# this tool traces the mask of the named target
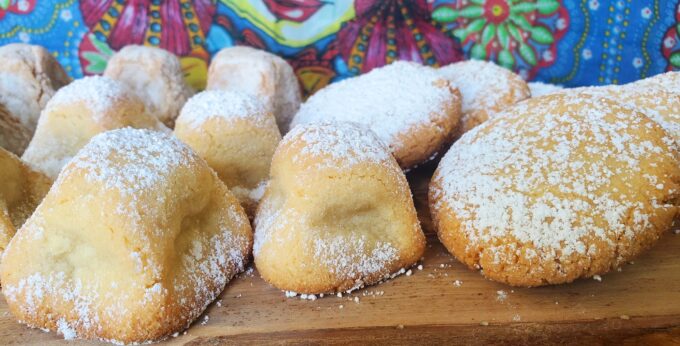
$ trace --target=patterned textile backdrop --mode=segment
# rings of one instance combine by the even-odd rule
[[[73,0],[0,0],[0,43],[25,42],[46,46],[73,77],[101,73],[111,55],[126,44],[142,44],[162,47],[180,56],[183,68],[190,83],[199,88],[204,85],[210,56],[222,48],[233,45],[249,45],[268,50],[284,57],[292,64],[306,93],[314,92],[328,83],[359,74],[398,59],[410,59],[437,66],[468,58],[488,59],[514,70],[526,78],[571,86],[622,83],[680,67],[680,0],[341,0]]]

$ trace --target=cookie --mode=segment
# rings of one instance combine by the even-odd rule
[[[133,93],[139,96],[145,104],[147,112],[156,117],[167,126],[172,128],[177,117],[184,103],[193,95],[194,91],[185,81],[179,59],[173,54],[163,49],[154,47],[135,45],[129,45],[114,54],[108,62],[104,74],[108,77],[120,81],[129,87]]]
[[[219,294],[230,279],[245,267],[252,245],[252,233],[247,217],[237,201],[206,163],[189,148],[174,137],[151,131],[126,128],[97,135],[68,164],[36,211],[19,230],[6,249],[0,269],[4,295],[11,313],[20,321],[32,327],[55,331],[67,338],[97,339],[126,344],[156,341],[187,328]]]
[[[449,81],[451,85],[457,88],[462,96],[462,114],[461,123],[454,136],[456,138],[487,120],[494,113],[522,100],[529,98],[531,94],[527,83],[518,75],[509,70],[489,62],[477,60],[469,60],[450,64],[438,69],[438,73]]]
[[[58,91],[48,103],[42,113],[34,136],[22,157],[31,167],[54,179],[65,164],[96,134],[110,130],[128,126],[136,128],[146,128],[170,131],[154,117],[146,113],[144,103],[122,83],[106,77],[93,76],[77,80]]]
[[[676,71],[670,71],[643,79],[637,81],[626,85],[638,89],[643,88],[662,89],[667,92],[671,93],[680,94],[680,72]]]
[[[274,154],[271,170],[271,179],[255,217],[255,235],[254,256],[257,269],[265,280],[279,289],[309,294],[341,292],[376,283],[415,263],[424,253],[425,239],[419,224],[408,184],[404,175],[387,149],[371,131],[358,124],[348,123],[322,123],[297,126],[286,135]]]
[[[537,97],[555,93],[564,90],[563,86],[558,85],[540,82],[529,82],[527,84],[529,88],[531,97]]]
[[[625,263],[653,245],[662,233],[668,229],[679,210],[680,162],[671,137],[656,123],[643,114],[607,99],[585,95],[555,94],[525,101],[507,109],[458,140],[440,162],[430,185],[429,197],[432,216],[440,240],[455,257],[471,268],[481,270],[489,279],[518,286],[536,286],[565,283],[578,279],[603,274]]]
[[[629,84],[621,86],[615,85],[596,87],[585,87],[561,90],[561,92],[577,95],[582,94],[586,94],[601,98],[607,98],[643,113],[663,127],[673,139],[680,145],[680,94],[671,93],[658,86],[642,88],[634,84]]]
[[[197,94],[187,102],[177,120],[174,134],[206,160],[241,203],[249,215],[253,215],[268,179],[271,159],[275,149],[281,138],[274,116],[264,102],[250,94],[220,90],[209,90]]]
[[[69,83],[70,79],[54,57],[45,49],[39,46],[17,43],[0,46],[0,98],[0,102],[6,110],[0,113],[0,146],[18,155],[23,153],[35,130],[41,110],[58,89]]]
[[[6,247],[18,228],[21,227],[26,220],[32,213],[50,188],[52,181],[42,174],[34,171],[26,165],[15,155],[1,148],[0,149],[0,259]]]
[[[433,69],[411,62],[398,61],[386,66],[374,69],[368,73],[331,84],[315,93],[303,104],[293,120],[292,126],[303,124],[334,121],[348,121],[360,123],[370,128],[390,150],[402,168],[409,168],[428,160],[448,141],[459,120],[461,100],[457,91]]]
[[[222,49],[213,57],[208,70],[207,85],[208,90],[218,89],[248,93],[253,95],[263,100],[273,113],[281,132],[284,133],[288,131],[289,123],[300,106],[301,98],[300,86],[293,69],[285,60],[274,54],[247,46],[235,46]]]

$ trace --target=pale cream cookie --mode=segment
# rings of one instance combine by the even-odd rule
[[[176,119],[183,105],[194,92],[192,88],[186,83],[179,59],[173,54],[161,48],[137,45],[128,45],[113,55],[108,62],[104,75],[110,78],[120,81],[129,87],[133,93],[140,97],[145,104],[147,112],[156,117],[167,126],[172,128]]]
[[[263,193],[269,174],[271,160],[276,147],[281,139],[281,135],[270,109],[258,97],[245,93],[220,90],[208,90],[195,95],[186,104],[177,120],[174,134],[204,158],[239,200],[250,216],[254,214],[257,204]]]
[[[425,239],[419,223],[410,190],[404,174],[387,149],[371,131],[358,124],[344,122],[299,125],[286,135],[274,154],[270,182],[256,214],[254,256],[257,269],[265,280],[279,289],[309,294],[340,292],[376,283],[390,277],[419,260],[425,249]]]
[[[35,130],[41,110],[58,89],[69,83],[70,79],[54,57],[44,47],[20,43],[6,44],[0,47],[0,103],[6,108],[0,112],[0,146],[18,155],[22,154],[29,142]]]
[[[273,114],[282,133],[287,132],[291,120],[299,108],[301,100],[301,94],[299,84],[293,69],[284,59],[272,53],[246,46],[236,46],[223,49],[213,56],[208,71],[207,90],[218,89],[243,92],[251,94],[263,100]]]
[[[248,219],[238,202],[204,160],[176,138],[158,132],[126,128],[97,135],[68,164],[38,208],[17,233],[6,249],[0,269],[4,295],[12,315],[27,326],[55,331],[67,338],[97,339],[124,344],[157,341],[187,328],[221,292],[234,275],[245,268],[252,246],[252,233]]]
[[[144,103],[122,83],[106,77],[93,76],[77,80],[57,92],[44,109],[34,135],[22,158],[26,162],[35,169],[44,173],[54,180],[64,165],[96,134],[110,130],[124,127],[147,128],[162,131],[169,131],[162,123],[145,111]]]

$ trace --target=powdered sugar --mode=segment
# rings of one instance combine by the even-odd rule
[[[668,92],[680,95],[680,72],[676,71],[670,71],[658,75],[640,80],[626,85],[640,90],[640,88],[660,88]]]
[[[528,85],[531,95],[531,97],[537,97],[554,93],[559,92],[564,88],[559,85],[545,83],[539,82],[529,82]]]
[[[453,86],[458,88],[462,97],[462,113],[467,113],[479,110],[499,110],[500,107],[512,104],[530,96],[523,80],[517,75],[508,70],[489,62],[476,60],[468,60],[441,67],[437,71],[441,76],[449,80]]]
[[[383,242],[378,242],[374,244],[369,243],[364,235],[351,234],[346,236],[337,236],[329,238],[319,238],[314,241],[313,249],[315,258],[319,259],[323,264],[329,268],[331,273],[340,275],[343,277],[354,277],[365,276],[375,273],[380,273],[391,263],[399,258],[399,251],[389,243]]]
[[[566,258],[573,254],[590,255],[603,250],[593,247],[588,239],[595,238],[612,247],[623,237],[630,239],[651,227],[650,218],[656,212],[675,207],[655,198],[656,179],[645,178],[641,166],[651,157],[658,158],[658,163],[678,162],[669,148],[650,141],[650,122],[641,116],[632,116],[630,110],[588,95],[553,95],[539,100],[523,102],[500,114],[493,121],[470,132],[457,141],[442,160],[431,191],[437,212],[453,212],[462,224],[460,230],[469,240],[468,251],[489,246],[492,250],[494,263],[504,262],[504,253],[521,253],[528,258],[538,257],[543,260]],[[627,177],[649,184],[648,189],[632,186]],[[626,190],[609,190],[613,184]],[[665,146],[673,142],[669,138],[664,138]],[[628,221],[628,215],[638,215]]]
[[[221,90],[207,90],[195,95],[187,101],[183,108],[177,121],[185,123],[194,128],[199,128],[209,119],[217,117],[227,120],[232,119],[248,119],[260,123],[265,123],[269,120],[274,125],[274,118],[267,110],[266,104],[261,101],[253,95],[241,92]]]
[[[331,84],[310,97],[302,106],[291,123],[291,127],[308,123],[328,121],[349,121],[363,124],[372,129],[383,142],[392,149],[401,145],[398,137],[420,126],[431,125],[454,96],[446,83],[433,69],[409,62],[396,62],[381,68],[377,68],[366,74]]]
[[[348,168],[358,163],[367,162],[379,163],[389,161],[391,157],[388,151],[371,130],[361,124],[348,122],[336,123],[328,123],[322,122],[297,126],[285,136],[279,147],[287,146],[291,143],[302,141],[305,145],[293,157],[293,162],[315,158],[317,166],[339,167],[337,163],[342,160],[343,166]]]
[[[71,103],[82,102],[90,109],[95,120],[100,121],[102,116],[113,107],[114,103],[118,100],[135,97],[124,84],[110,78],[101,76],[88,76],[74,81],[66,86],[60,89],[47,104],[44,112],[51,112],[53,107]]]

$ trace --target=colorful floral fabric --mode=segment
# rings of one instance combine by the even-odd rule
[[[469,58],[492,60],[519,73],[527,79],[573,86],[627,82],[669,70],[680,69],[680,0],[634,1],[630,0],[273,0],[13,0],[0,0],[0,43],[25,42],[46,46],[73,77],[102,73],[111,54],[127,44],[143,44],[164,48],[178,55],[190,84],[200,88],[204,85],[210,57],[225,46],[250,45],[282,55],[292,64],[307,95],[332,82],[359,74],[399,59],[415,60],[431,66],[439,66]]]

